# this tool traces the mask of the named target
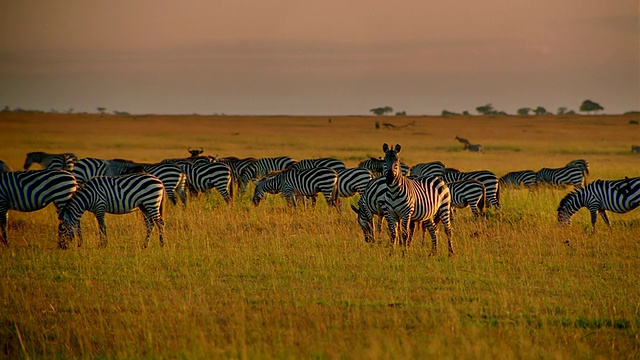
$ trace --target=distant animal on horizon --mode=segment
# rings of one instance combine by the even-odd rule
[[[464,149],[473,152],[484,152],[484,149],[482,145],[480,144],[465,144]]]
[[[194,149],[188,148],[188,151],[191,155],[191,157],[196,157],[201,155],[204,151],[204,150],[201,146],[200,149]]]
[[[632,145],[631,148],[631,152],[634,153],[640,153],[640,145]]]
[[[470,145],[470,143],[467,139],[461,138],[460,137],[456,135],[455,140],[456,140],[462,144],[465,145]]]

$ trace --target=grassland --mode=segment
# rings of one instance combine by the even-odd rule
[[[337,213],[320,200],[317,208],[288,209],[281,197],[270,197],[256,208],[246,195],[228,206],[216,192],[189,201],[188,207],[165,205],[166,245],[160,249],[155,233],[147,250],[140,249],[145,230],[141,214],[107,217],[109,246],[99,250],[97,225],[90,213],[82,217],[86,245],[65,251],[56,248],[56,216],[53,208],[31,213],[10,212],[9,247],[0,248],[0,358],[367,358],[640,358],[640,213],[613,214],[611,231],[599,220],[597,233],[591,234],[587,210],[579,211],[569,229],[557,226],[555,208],[568,189],[503,190],[501,212],[490,210],[487,221],[475,222],[467,208],[457,212],[454,228],[455,257],[448,257],[442,235],[437,256],[428,258],[430,247],[416,240],[406,255],[383,241],[367,245],[352,213],[343,200],[344,211]],[[408,164],[437,160],[462,170],[490,169],[499,175],[515,170],[562,166],[572,159],[585,158],[592,164],[590,180],[640,176],[640,156],[630,153],[631,144],[640,144],[640,128],[628,124],[638,116],[508,117],[396,117],[383,119],[401,125],[416,120],[415,126],[397,130],[374,129],[374,117],[307,117],[119,116],[40,114],[0,114],[0,159],[19,169],[28,151],[73,152],[81,157],[124,158],[147,162],[188,155],[186,148],[203,146],[207,154],[260,157],[286,155],[299,159],[324,156],[340,158],[351,166],[370,156],[380,157],[382,143],[402,143],[401,159]],[[461,151],[456,134],[485,145],[484,155]]]

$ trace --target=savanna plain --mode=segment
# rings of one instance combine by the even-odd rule
[[[165,246],[160,248],[155,231],[148,249],[141,249],[145,229],[141,213],[107,216],[109,245],[98,249],[98,228],[92,213],[82,217],[84,245],[64,251],[57,248],[57,219],[54,207],[31,213],[9,212],[8,246],[0,248],[0,358],[352,358],[356,359],[459,358],[475,359],[532,358],[640,358],[640,211],[611,215],[611,230],[599,219],[593,234],[587,209],[577,212],[570,227],[558,226],[556,212],[559,200],[572,189],[502,189],[502,210],[488,209],[486,220],[474,219],[469,209],[456,210],[453,226],[455,256],[447,256],[445,231],[439,231],[439,254],[429,257],[430,245],[417,234],[408,251],[390,246],[386,228],[375,243],[366,243],[349,204],[357,204],[357,197],[343,199],[340,213],[319,199],[317,207],[289,208],[280,196],[271,195],[256,208],[251,202],[252,188],[228,205],[215,190],[190,199],[186,207],[165,202]],[[563,166],[572,159],[587,159],[592,169],[588,181],[640,176],[640,155],[630,153],[630,146],[640,144],[640,127],[629,123],[639,115],[492,117],[351,117],[225,116],[190,116],[2,113],[0,117],[0,159],[19,170],[28,151],[73,152],[79,157],[122,158],[143,162],[188,156],[187,148],[204,148],[206,155],[249,157],[289,156],[298,159],[335,156],[351,167],[368,158],[382,156],[382,143],[402,144],[401,160],[409,165],[436,160],[464,171],[487,169],[500,176],[510,171]],[[455,135],[483,145],[485,153],[464,152]],[[375,129],[375,121],[414,125],[393,129]]]

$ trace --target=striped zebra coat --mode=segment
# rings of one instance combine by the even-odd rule
[[[18,171],[14,172],[0,173],[0,219],[1,235],[0,239],[5,245],[8,244],[6,229],[8,218],[8,210],[14,210],[24,212],[29,212],[39,210],[45,208],[48,204],[53,203],[58,212],[62,209],[77,190],[78,186],[75,178],[69,173],[65,171],[45,170],[31,170],[29,171]]]
[[[384,159],[378,159],[371,157],[370,159],[362,161],[358,165],[359,168],[363,168],[368,170],[372,173],[374,177],[378,177],[383,175],[385,163]],[[409,166],[401,162],[401,167],[402,175],[407,175],[410,170]]]
[[[226,165],[231,169],[232,173],[232,185],[229,191],[232,197],[233,197],[236,192],[234,186],[240,192],[240,178],[242,173],[248,166],[257,161],[258,160],[252,157],[245,158],[229,157],[225,157],[217,160],[217,162],[222,163]]]
[[[164,229],[163,211],[162,207],[165,190],[164,186],[158,178],[148,174],[131,174],[119,176],[101,176],[93,178],[74,194],[68,203],[59,214],[61,238],[59,244],[60,248],[66,249],[68,241],[73,240],[74,235],[78,235],[78,246],[82,246],[82,237],[80,225],[80,219],[86,211],[92,212],[96,217],[100,231],[100,247],[105,247],[107,243],[107,229],[104,219],[106,214],[126,214],[140,209],[143,214],[147,232],[142,248],[147,248],[154,226],[158,228],[160,246],[164,245],[163,233]]]
[[[297,162],[293,159],[287,156],[282,156],[278,157],[261,158],[246,167],[241,174],[239,185],[241,193],[244,193],[250,180],[258,180],[263,178],[272,173],[287,169]]]
[[[339,197],[350,197],[355,195],[358,193],[362,193],[372,178],[371,172],[365,169],[359,168],[347,168],[349,169],[336,170],[338,177],[338,193]]]
[[[417,164],[410,168],[410,172],[409,172],[411,176],[433,176],[440,177],[444,174],[445,170],[445,166],[442,162],[438,161],[432,161],[434,162],[422,163]]]
[[[506,174],[499,179],[499,187],[519,187],[524,186],[528,188],[529,190],[533,190],[533,188],[536,184],[536,173],[531,170],[524,170],[518,171],[510,172]]]
[[[53,155],[45,169],[50,170],[62,170],[72,172],[75,166],[75,162],[74,158],[68,155],[64,154],[60,154],[58,155]]]
[[[484,213],[486,200],[486,190],[484,185],[479,181],[475,179],[468,179],[464,180],[456,181],[446,184],[449,188],[451,196],[451,206],[455,208],[463,208],[470,207],[473,215],[476,217],[484,217]]]
[[[573,185],[576,189],[580,189],[586,185],[586,176],[583,168],[576,166],[566,166],[561,168],[543,168],[538,171],[536,175],[536,182],[539,184],[548,184],[554,186],[563,187],[567,185]]]
[[[73,160],[73,162],[77,162],[78,160],[75,154],[71,153],[67,153],[55,154],[42,152],[31,152],[26,154],[25,162],[23,166],[24,170],[28,170],[32,165],[33,163],[37,163],[41,165],[45,169],[59,170],[65,168],[60,168],[58,169],[54,168],[50,168],[49,165],[53,160],[62,156],[67,156]]]
[[[333,206],[337,205],[338,190],[337,188],[338,176],[334,170],[327,168],[315,168],[313,169],[298,171],[287,169],[259,181],[254,182],[256,186],[254,191],[253,202],[257,206],[267,193],[275,194],[282,193],[282,195],[290,206],[297,206],[296,195],[301,195],[312,199],[312,204],[315,205],[317,193],[322,193],[328,205]]]
[[[365,242],[374,242],[375,240],[373,231],[374,225],[374,216],[378,215],[377,232],[378,236],[380,236],[382,229],[382,222],[384,215],[384,204],[380,200],[384,198],[387,190],[386,179],[385,177],[380,177],[370,180],[365,188],[361,193],[361,196],[358,202],[358,207],[351,205],[352,210],[357,214],[357,221],[363,231]]]
[[[316,159],[303,159],[298,161],[289,167],[293,170],[299,171],[300,170],[306,170],[314,168],[326,167],[337,171],[346,169],[344,162],[340,160],[332,158],[320,158]]]
[[[193,190],[197,193],[204,192],[214,188],[221,194],[226,203],[232,202],[231,188],[232,190],[232,172],[231,168],[223,163],[213,162],[204,164],[196,165],[188,164],[183,166],[182,168],[186,174],[189,184],[189,188]]]
[[[463,172],[453,169],[447,169],[442,177],[443,180],[447,183],[469,179],[474,179],[480,181],[485,186],[487,203],[485,205],[492,205],[499,209],[500,207],[500,189],[498,179],[495,174],[487,170],[483,170],[468,172]]]
[[[607,211],[619,213],[625,213],[633,210],[640,206],[640,177],[617,180],[596,180],[583,188],[575,190],[564,197],[561,201],[557,210],[558,214],[558,221],[562,224],[571,225],[571,217],[583,207],[588,209],[591,217],[592,231],[595,231],[596,218],[599,213],[606,225],[610,227],[610,223],[607,215]]]
[[[436,177],[423,177],[412,179],[402,176],[400,161],[397,155],[402,147],[398,144],[392,149],[385,143],[382,148],[385,153],[385,176],[388,189],[383,200],[384,204],[385,219],[387,220],[393,245],[398,242],[397,226],[401,227],[402,242],[405,246],[409,245],[415,224],[423,224],[423,230],[428,229],[432,239],[432,254],[437,253],[437,239],[436,235],[437,223],[442,221],[448,239],[449,255],[453,254],[452,239],[452,232],[450,224],[451,200],[449,189],[444,181]]]

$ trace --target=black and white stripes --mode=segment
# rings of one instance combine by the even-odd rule
[[[62,209],[76,191],[78,186],[75,178],[69,173],[65,171],[47,170],[32,170],[30,171],[21,171],[0,173],[0,211],[1,239],[4,244],[8,243],[6,231],[7,219],[8,210],[15,210],[23,212],[29,212],[39,210],[47,206],[48,204],[53,203],[58,211]]]

